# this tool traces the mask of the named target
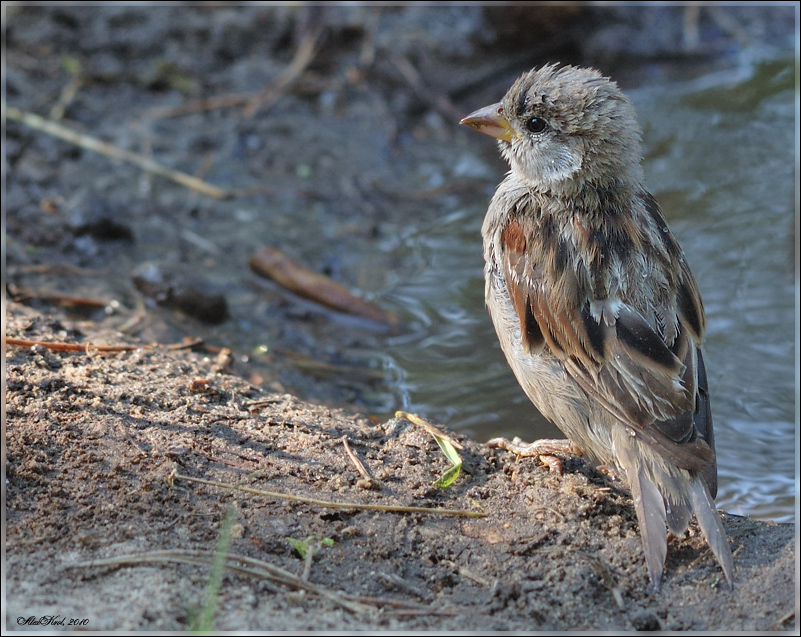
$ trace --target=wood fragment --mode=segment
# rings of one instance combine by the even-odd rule
[[[393,327],[398,325],[397,317],[373,304],[354,295],[348,290],[331,279],[296,262],[275,247],[265,246],[252,255],[249,260],[250,269],[259,276],[271,279],[283,287],[302,297],[316,302],[331,309]]]
[[[111,346],[93,345],[89,343],[70,343],[41,341],[37,340],[20,339],[11,337],[5,339],[7,345],[22,347],[42,346],[53,351],[74,352],[86,352],[87,348],[102,352],[127,352],[142,348],[148,348],[149,346],[138,345],[134,346]]]

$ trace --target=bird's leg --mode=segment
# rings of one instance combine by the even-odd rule
[[[540,439],[527,444],[517,437],[512,440],[500,437],[489,440],[486,444],[491,448],[502,448],[512,452],[519,457],[531,457],[536,456],[554,472],[562,472],[562,461],[553,454],[558,453],[571,453],[575,455],[584,455],[570,440],[550,439]]]

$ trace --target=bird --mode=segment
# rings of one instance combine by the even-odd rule
[[[667,531],[678,537],[686,531],[693,513],[730,586],[734,585],[734,562],[714,500],[717,490],[717,469],[708,381],[702,351],[706,322],[700,290],[679,245],[654,197],[645,188],[642,166],[642,135],[633,105],[614,81],[595,69],[555,63],[533,69],[517,79],[500,102],[477,110],[459,122],[497,139],[500,152],[511,168],[494,193],[482,226],[486,304],[506,358],[520,385],[537,409],[567,436],[568,441],[536,441],[526,448],[533,454],[567,449],[596,458],[626,478],[632,494],[649,579],[654,591],[660,588],[667,551]]]

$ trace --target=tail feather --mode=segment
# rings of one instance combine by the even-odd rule
[[[693,513],[707,542],[720,565],[730,586],[734,584],[734,563],[723,526],[706,483],[704,474],[694,475],[680,471],[675,474],[648,464],[648,456],[635,446],[626,443],[617,445],[618,460],[625,472],[630,486],[641,535],[647,568],[653,588],[659,588],[667,551],[667,528],[677,537],[685,531]]]
[[[730,585],[734,586],[734,568],[732,554],[718,513],[703,479],[698,477],[692,481],[691,492],[692,507],[701,530],[718,562],[721,566]]]
[[[675,536],[679,536],[685,532],[689,524],[692,515],[688,506],[683,503],[674,503],[668,500],[667,507],[667,522],[669,531]]]
[[[680,496],[685,491],[684,482],[680,477],[676,477],[664,471],[659,477],[659,482],[658,487],[665,503],[668,530],[675,536],[679,536],[685,532],[693,515],[687,499]]]
[[[666,523],[666,512],[663,498],[658,488],[645,474],[638,462],[628,466],[626,472],[629,480],[641,534],[647,568],[654,590],[659,587],[667,550]]]

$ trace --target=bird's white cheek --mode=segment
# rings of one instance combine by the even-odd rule
[[[551,174],[553,180],[563,180],[571,178],[581,169],[582,164],[581,155],[571,152],[570,149],[562,147],[555,153],[551,155]]]
[[[580,169],[582,165],[582,158],[581,154],[566,146],[544,142],[529,146],[521,146],[512,150],[509,158],[513,169],[522,179],[544,183],[554,183],[572,178]]]

